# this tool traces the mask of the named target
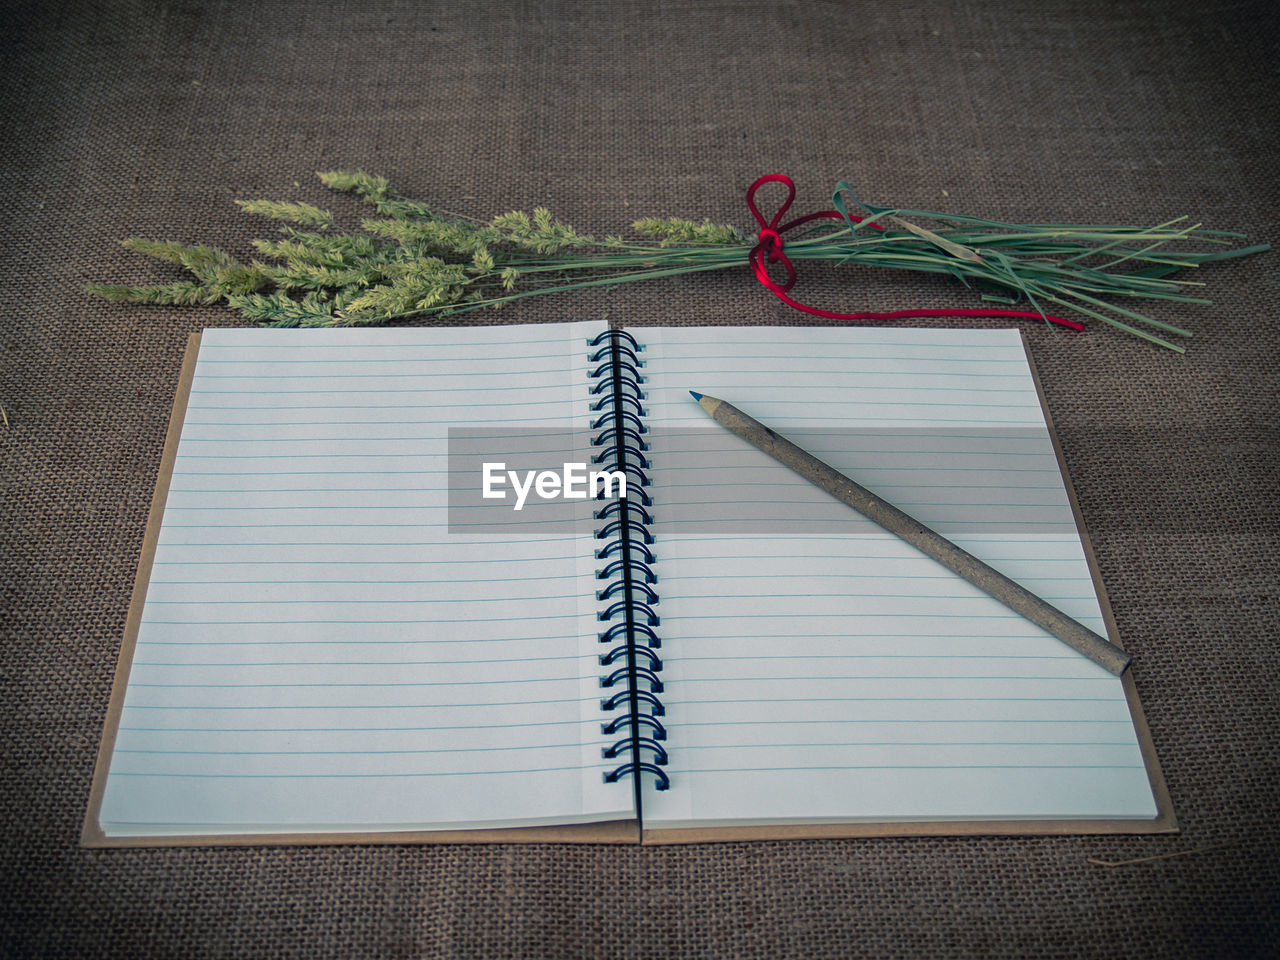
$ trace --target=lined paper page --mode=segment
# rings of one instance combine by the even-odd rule
[[[1106,630],[1018,332],[817,328],[669,328],[644,331],[656,542],[672,790],[645,796],[645,826],[871,819],[1153,818],[1156,811],[1120,680],[710,421],[687,393],[691,389],[732,402],[1102,634]]]
[[[448,524],[448,428],[565,429],[588,418],[587,340],[603,327],[587,324],[353,331],[208,330],[203,336],[100,816],[107,835],[369,830],[563,823],[634,816],[629,785],[604,785],[601,743],[591,521],[540,528],[537,523],[473,536]]]

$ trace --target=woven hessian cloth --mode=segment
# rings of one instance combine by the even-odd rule
[[[742,192],[760,173],[786,172],[800,185],[796,213],[823,208],[842,177],[867,201],[1025,221],[1154,223],[1179,215],[1276,243],[1277,6],[1269,2],[749,3],[6,3],[0,101],[4,233],[0,259],[0,482],[3,486],[0,850],[0,950],[13,957],[1101,957],[1274,955],[1279,939],[1278,634],[1277,252],[1202,270],[1213,306],[1154,304],[1155,315],[1196,331],[1184,358],[1092,323],[1083,335],[1025,325],[1183,831],[1154,837],[931,838],[739,843],[640,849],[542,845],[81,850],[79,833],[182,350],[191,330],[242,322],[222,307],[179,309],[116,306],[85,294],[82,283],[177,280],[179,272],[121,249],[128,234],[217,244],[244,255],[272,226],[235,208],[233,198],[308,199],[354,219],[357,205],[325,194],[315,170],[359,167],[388,176],[404,194],[478,217],[544,203],[586,233],[616,233],[640,215],[673,215],[750,225]],[[631,325],[808,323],[755,283],[743,270],[522,302],[483,322],[557,321],[605,316]],[[801,265],[797,297],[839,311],[978,305],[975,295],[946,280]],[[1091,865],[1087,857],[1119,860],[1226,846],[1123,868]]]

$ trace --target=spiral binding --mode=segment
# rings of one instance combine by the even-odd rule
[[[603,776],[606,782],[652,773],[657,790],[668,789],[666,731],[658,717],[663,716],[660,646],[659,617],[653,608],[658,602],[652,538],[647,451],[645,440],[643,376],[637,340],[625,331],[605,331],[589,342],[589,376],[593,379],[591,411],[599,415],[592,420],[594,463],[626,475],[628,497],[606,503],[594,516],[603,522],[594,535],[605,544],[596,550],[596,558],[610,561],[597,571],[597,579],[605,582],[596,595],[603,605],[598,620],[609,625],[599,635],[600,644],[610,647],[598,660],[606,670],[601,677],[601,688],[614,691],[600,701],[603,711],[618,714],[601,727],[605,736],[620,738],[603,749],[605,759],[628,758]]]

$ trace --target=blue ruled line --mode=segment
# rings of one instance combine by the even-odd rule
[[[301,682],[279,683],[162,683],[130,682],[129,687],[162,689],[229,688],[239,689],[260,688],[285,689],[348,687],[366,688],[415,687],[434,687],[468,685],[494,685],[515,683],[524,684],[598,681],[598,674],[586,677],[518,678],[508,679],[488,678],[481,680],[457,681],[388,681],[366,682]]]
[[[583,657],[580,653],[559,656],[447,660],[438,659],[428,660],[353,660],[235,661],[168,662],[133,660],[133,666],[248,668],[286,666],[316,666],[320,667],[343,666],[404,666],[417,665],[430,666],[477,665],[499,663],[519,663],[579,660]]]
[[[115,749],[114,754],[216,756],[339,756],[364,755],[405,755],[451,753],[502,752],[551,749],[581,748],[581,742],[567,743],[539,743],[514,746],[490,747],[468,746],[464,748],[453,747],[428,749],[401,749],[395,750],[377,749],[316,751],[310,750],[269,751],[265,750],[199,750]]]
[[[508,706],[533,706],[538,705],[582,703],[597,703],[597,698],[580,698],[467,703],[391,704],[356,704],[250,705],[214,706],[125,704],[125,711],[140,710],[191,710],[196,711],[221,710],[374,710],[397,709],[447,709],[488,708]]]
[[[1058,764],[1026,763],[1022,764],[941,764],[859,765],[855,764],[822,766],[787,765],[783,766],[727,768],[675,768],[681,774],[743,773],[748,772],[765,773],[810,770],[844,771],[861,770],[1004,769],[1027,771],[1042,769],[1065,769],[1069,770],[1112,769],[1143,770],[1142,764]]]
[[[149,773],[111,770],[110,777],[143,777],[203,779],[330,780],[361,779],[411,778],[504,775],[549,772],[560,772],[570,770],[587,770],[610,766],[617,761],[595,765],[583,765],[503,770],[461,771],[449,772],[356,774],[343,773],[321,774],[233,774]]]
[[[476,618],[406,619],[390,619],[380,618],[376,620],[363,619],[353,620],[324,619],[298,620],[250,621],[214,621],[202,620],[192,621],[142,620],[141,624],[158,626],[167,625],[196,625],[212,628],[223,626],[263,626],[335,624],[371,626],[379,624],[386,625],[464,623],[477,624]],[[497,618],[485,617],[483,623],[514,622],[532,620],[562,620],[569,621],[579,619],[576,613],[563,614]]]

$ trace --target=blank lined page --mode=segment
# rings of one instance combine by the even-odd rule
[[[536,523],[473,536],[448,520],[448,428],[564,431],[589,417],[588,341],[600,324],[354,331],[208,330],[202,339],[100,815],[107,836],[402,829],[564,823],[634,816],[630,786],[604,784],[601,739],[591,522],[540,528]]]
[[[708,419],[688,394],[691,389],[731,402],[1104,635],[1100,607],[1017,330],[973,331],[724,327],[643,329],[654,522],[672,789],[645,797],[645,827],[801,821],[1063,818],[1153,818],[1157,813],[1121,681],[905,543],[870,523]]]

